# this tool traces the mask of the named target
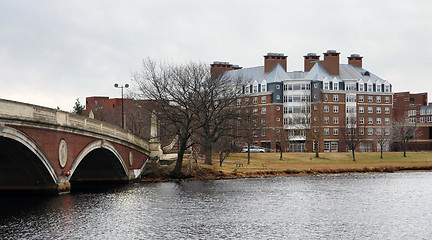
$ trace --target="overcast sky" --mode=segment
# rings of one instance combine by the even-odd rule
[[[85,97],[96,96],[121,97],[121,91],[113,87],[114,83],[124,84],[129,83],[133,72],[139,70],[143,58],[163,59],[178,63],[189,61],[201,61],[209,64],[215,61],[227,61],[245,67],[263,66],[263,55],[269,52],[283,53],[288,56],[288,71],[303,70],[303,56],[311,51],[321,54],[331,48],[340,52],[341,63],[346,63],[350,54],[357,53],[363,56],[363,67],[391,83],[394,91],[427,92],[431,96],[432,36],[432,0],[359,1],[341,0],[314,0],[292,1],[283,0],[211,1],[194,0],[186,1],[141,0],[115,1],[93,1],[0,0],[0,98],[15,100],[70,111],[78,97],[85,104]]]

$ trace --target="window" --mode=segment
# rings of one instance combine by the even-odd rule
[[[288,108],[287,107],[283,107],[283,112],[284,114],[288,113]]]
[[[331,144],[331,150],[333,151],[337,151],[338,149],[338,142],[336,141],[332,141]]]
[[[364,107],[359,107],[359,113],[364,113]]]
[[[364,135],[364,128],[360,128],[359,131],[359,135]]]
[[[328,141],[324,141],[324,151],[330,151],[330,142]]]
[[[389,85],[385,85],[385,92],[390,92],[390,86]]]
[[[324,117],[324,124],[329,124],[329,117]]]
[[[427,122],[432,122],[432,117],[430,116],[427,117]]]
[[[416,122],[416,118],[415,117],[413,118],[409,118],[408,121],[410,123],[415,123]]]
[[[266,114],[266,109],[264,106],[261,110],[261,114],[264,115]]]
[[[391,131],[391,129],[389,128],[385,128],[385,134],[386,136],[390,135]]]
[[[245,93],[248,94],[250,93],[250,86],[248,85],[246,86],[245,87]]]
[[[338,135],[338,128],[334,128],[333,131],[333,135],[336,135],[334,136]]]
[[[359,102],[364,102],[364,97],[365,96],[361,95],[359,97]]]
[[[368,102],[371,103],[373,102],[373,96],[368,96]]]
[[[278,111],[280,111],[280,106],[277,106],[276,109]]]
[[[368,118],[368,124],[373,124],[373,118]]]
[[[267,91],[266,87],[266,83],[262,83],[261,86],[261,92],[266,92]]]
[[[280,89],[280,85],[276,85],[276,89]]]
[[[324,82],[324,90],[329,90],[329,82]]]
[[[377,124],[381,125],[381,118],[376,118],[376,124]]]
[[[368,135],[373,135],[373,129],[372,128],[368,128]]]
[[[387,96],[385,98],[385,103],[390,103],[390,98],[391,97]]]
[[[324,112],[327,113],[329,112],[329,107],[330,106],[326,105],[324,107]]]
[[[339,83],[337,82],[333,82],[333,90],[339,90]]]
[[[362,117],[359,118],[359,123],[362,124],[364,124],[364,118]]]
[[[245,105],[248,105],[249,103],[249,98],[245,98]]]
[[[381,92],[381,84],[377,84],[376,87],[376,92]]]
[[[376,109],[376,113],[379,114],[381,114],[381,107],[377,107]]]
[[[382,132],[381,128],[377,128],[376,131],[376,135],[380,136],[382,133]]]
[[[408,116],[415,116],[417,114],[416,111],[417,110],[408,110]]]
[[[339,122],[339,118],[337,117],[333,117],[333,124],[338,124]]]
[[[317,108],[317,105],[314,105],[314,109],[316,112]]]
[[[237,105],[241,105],[242,101],[241,99],[237,99]]]
[[[266,136],[266,130],[262,130],[262,134],[260,135],[265,136]]]
[[[390,114],[390,108],[389,107],[385,107],[385,114]]]
[[[339,106],[333,106],[333,113],[338,113],[339,112],[338,107]]]
[[[262,126],[266,126],[266,119],[261,119],[261,124]]]
[[[376,101],[377,103],[381,103],[381,96],[376,96]]]
[[[256,127],[258,124],[258,120],[256,119],[253,120],[253,125]]]
[[[346,102],[356,102],[356,100],[355,95],[347,95],[346,98]]]
[[[253,97],[253,104],[257,104],[258,102],[258,98],[257,97]]]
[[[258,109],[256,108],[253,109],[253,114],[256,115],[258,114]]]
[[[283,85],[283,90],[286,91],[288,90],[288,85],[286,84]]]
[[[276,118],[276,122],[280,122],[280,118]]]
[[[266,96],[262,96],[261,99],[261,103],[266,103]]]
[[[364,91],[364,84],[360,83],[359,84],[359,91]]]
[[[385,118],[385,123],[386,125],[390,124],[390,118]]]
[[[425,122],[425,118],[424,117],[420,117],[420,122],[423,123]]]
[[[314,88],[318,88],[318,84],[316,83],[314,83]]]
[[[368,107],[368,113],[373,113],[373,107]]]
[[[253,86],[253,93],[257,93],[258,91],[258,86],[259,85],[255,84]]]
[[[370,92],[374,91],[373,90],[373,85],[371,84],[366,85],[368,86],[368,87],[367,91]]]
[[[279,100],[280,100],[280,95],[276,95],[276,99]]]
[[[327,101],[328,101],[328,94],[325,94],[324,96],[324,100]]]
[[[333,100],[334,102],[338,102],[339,98],[338,99],[338,95],[334,94],[336,95],[333,95]]]
[[[329,128],[324,128],[324,135],[329,135]]]

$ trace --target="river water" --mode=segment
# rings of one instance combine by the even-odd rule
[[[353,174],[253,179],[190,181],[176,183],[141,183],[118,186],[106,186],[77,191],[71,194],[52,197],[0,197],[0,239],[432,239],[432,172],[417,172],[413,173]]]

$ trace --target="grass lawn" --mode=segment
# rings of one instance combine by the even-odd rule
[[[380,152],[355,153],[357,161],[353,162],[351,152],[340,152],[336,153],[319,153],[320,158],[315,158],[315,153],[283,153],[283,159],[280,161],[280,153],[251,153],[250,164],[247,164],[247,153],[235,153],[225,160],[222,169],[217,161],[212,169],[222,171],[233,171],[236,167],[237,171],[246,172],[251,172],[259,170],[276,171],[283,171],[288,169],[292,169],[300,171],[311,169],[356,169],[373,168],[396,167],[428,167],[432,166],[432,152],[408,152],[407,157],[403,157],[403,152],[387,152],[383,153],[383,159],[380,159]],[[239,162],[243,163],[243,167],[237,167],[234,162]]]
[[[315,158],[315,153],[283,153],[283,159],[280,161],[280,153],[251,153],[250,164],[247,164],[247,153],[237,153],[233,154],[224,161],[222,167],[219,166],[218,156],[214,155],[213,165],[205,165],[203,159],[199,160],[197,164],[186,156],[183,161],[183,172],[190,177],[197,179],[211,178],[265,176],[301,174],[343,173],[360,172],[388,172],[410,170],[432,170],[432,152],[408,152],[407,157],[403,157],[403,152],[385,152],[381,160],[379,152],[356,153],[356,162],[352,161],[352,156],[350,152],[340,152],[336,153],[319,153],[320,158]],[[143,175],[143,179],[152,180],[156,179],[165,180],[169,179],[169,173],[173,170],[175,163],[169,166],[153,169]],[[236,162],[241,162],[243,166],[236,166]]]

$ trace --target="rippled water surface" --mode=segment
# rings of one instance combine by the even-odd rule
[[[144,183],[94,189],[53,197],[0,197],[0,239],[432,239],[432,173],[428,172],[413,173],[333,175],[277,178],[206,181],[195,181],[176,183]]]

